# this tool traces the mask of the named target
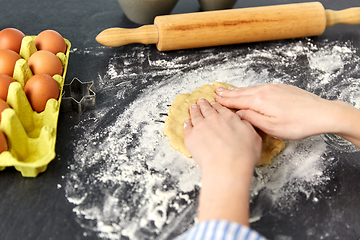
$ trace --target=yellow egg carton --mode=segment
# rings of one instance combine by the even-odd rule
[[[5,151],[0,154],[0,171],[8,167],[13,167],[22,173],[22,177],[35,177],[40,173],[45,171],[48,165],[55,157],[55,149],[58,117],[67,67],[68,63],[71,44],[66,38],[65,40],[67,47],[66,53],[58,53],[57,56],[61,61],[63,66],[63,75],[53,75],[59,86],[60,95],[58,100],[52,99],[48,100],[44,112],[38,113],[33,110],[23,90],[26,83],[33,75],[27,63],[27,61],[32,54],[37,51],[34,41],[35,36],[27,36],[23,38],[20,53],[21,58],[16,62],[13,77],[16,81],[10,84],[7,98],[7,102],[11,108],[6,109],[2,112],[0,128],[6,136],[8,145],[8,151]]]

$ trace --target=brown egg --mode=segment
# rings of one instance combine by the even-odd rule
[[[13,78],[9,76],[4,74],[0,74],[0,99],[4,100],[5,101],[7,100],[8,90],[11,83],[15,81],[14,80]]]
[[[66,44],[64,38],[57,32],[53,30],[44,30],[35,38],[34,42],[38,50],[46,50],[56,54],[59,52],[65,53],[66,51]]]
[[[46,74],[38,74],[30,78],[25,85],[24,90],[25,93],[34,111],[41,112],[45,110],[46,104],[49,99],[58,99],[60,92],[58,84],[50,75]]]
[[[0,153],[4,152],[2,151],[6,151],[8,150],[8,146],[7,141],[5,135],[1,130],[0,132]]]
[[[20,51],[22,40],[25,36],[25,34],[19,30],[14,28],[7,28],[0,31],[0,49],[5,49],[12,50],[18,53],[20,52]]]
[[[28,60],[28,65],[33,73],[34,75],[41,74],[47,74],[51,76],[57,74],[61,75],[63,71],[63,69],[62,64],[60,60],[56,55],[51,52],[45,50],[41,50],[32,54]]]
[[[21,59],[20,55],[15,52],[16,51],[8,50],[0,50],[0,74],[4,74],[8,75],[12,77],[13,75],[15,65],[17,60]]]
[[[2,113],[4,109],[9,108],[11,108],[9,106],[4,100],[0,99],[0,123],[1,121],[1,113]]]

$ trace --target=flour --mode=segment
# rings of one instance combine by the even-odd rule
[[[118,239],[125,236],[131,239],[166,239],[182,224],[184,230],[192,225],[196,218],[195,212],[201,177],[201,171],[194,161],[185,157],[170,146],[167,138],[163,136],[163,121],[169,105],[178,94],[192,91],[202,85],[218,81],[229,83],[240,87],[271,83],[284,83],[296,85],[324,97],[339,98],[359,108],[360,102],[358,68],[350,68],[348,64],[360,61],[350,43],[339,42],[316,45],[308,38],[300,41],[283,42],[271,47],[259,47],[255,49],[244,49],[240,46],[236,49],[215,52],[215,48],[206,49],[201,52],[201,59],[186,51],[182,57],[170,57],[165,53],[159,53],[158,59],[153,59],[148,46],[135,46],[126,53],[119,53],[111,58],[105,75],[99,77],[96,92],[108,96],[109,105],[101,105],[95,110],[75,128],[84,128],[83,137],[75,143],[74,158],[69,164],[69,172],[65,177],[66,183],[65,190],[68,201],[72,203],[80,225],[84,228],[84,236],[94,232],[102,239]],[[326,184],[330,177],[325,170],[334,164],[334,159],[327,154],[339,142],[329,135],[311,137],[302,141],[287,142],[287,146],[271,165],[262,167],[256,169],[251,190],[251,201],[261,194],[271,200],[271,204],[283,209],[291,209],[291,198],[299,192],[311,200],[315,188]],[[251,221],[256,221],[262,218],[262,205],[251,213]],[[124,105],[127,97],[135,94],[137,99]],[[355,151],[350,144],[340,139],[347,147],[349,151]],[[311,201],[320,201],[317,197]]]
[[[104,55],[104,50],[107,48],[104,46],[101,46],[97,47],[91,47],[83,49],[79,49],[75,47],[70,50],[70,53],[73,53],[85,55],[102,56]]]

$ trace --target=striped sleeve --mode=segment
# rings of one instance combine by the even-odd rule
[[[203,222],[197,224],[182,235],[175,239],[177,240],[266,240],[265,238],[255,231],[247,227],[234,222],[230,222],[223,220],[216,220]]]

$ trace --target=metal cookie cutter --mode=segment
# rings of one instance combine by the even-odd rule
[[[74,111],[79,114],[81,114],[87,109],[91,109],[95,107],[95,100],[96,94],[91,89],[93,82],[81,82],[78,78],[74,77],[70,84],[64,84],[63,91],[63,95],[61,103],[61,111],[65,112],[68,111]]]

